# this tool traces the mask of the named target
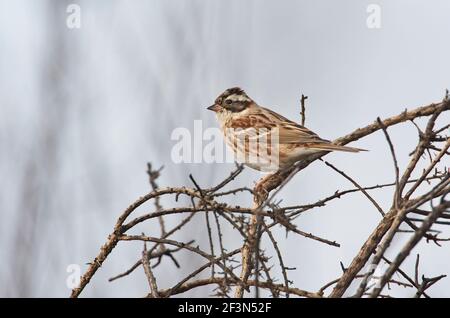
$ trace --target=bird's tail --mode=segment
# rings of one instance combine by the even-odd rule
[[[311,145],[311,148],[327,151],[335,151],[352,152],[354,153],[362,151],[369,151],[365,149],[337,145],[329,143],[321,143],[319,144]]]

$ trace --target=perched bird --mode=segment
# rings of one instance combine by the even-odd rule
[[[329,140],[323,139],[310,130],[266,108],[260,106],[256,103],[240,88],[234,87],[223,92],[208,109],[215,112],[226,142],[237,156],[237,160],[259,171],[270,172],[285,168],[318,152],[335,151],[354,152],[365,151],[362,149],[332,144]]]

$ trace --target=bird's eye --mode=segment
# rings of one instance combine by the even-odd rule
[[[228,99],[224,101],[226,102],[225,103],[228,105],[232,104],[232,100]]]

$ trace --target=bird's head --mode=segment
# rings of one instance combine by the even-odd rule
[[[253,102],[253,101],[241,88],[237,87],[233,87],[226,90],[220,95],[216,99],[213,105],[209,106],[207,109],[215,112],[219,115],[229,114],[230,115],[236,114],[241,112],[248,108]]]

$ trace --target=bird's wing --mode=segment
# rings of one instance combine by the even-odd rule
[[[312,131],[303,126],[300,125],[268,109],[263,108],[263,113],[268,114],[269,121],[275,124],[278,129],[279,137],[279,144],[292,144],[315,143],[330,143],[330,141],[322,139],[316,134]]]
[[[329,144],[330,142],[321,138],[316,134],[310,130],[268,109],[259,106],[251,109],[251,112],[240,118],[233,119],[230,125],[230,128],[237,129],[236,135],[244,134],[251,135],[250,138],[259,138],[263,135],[271,135],[276,131],[278,134],[278,144],[302,144],[306,143],[311,144]],[[249,134],[252,130],[253,134]]]

